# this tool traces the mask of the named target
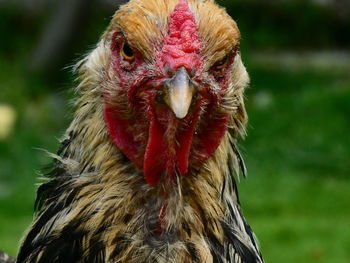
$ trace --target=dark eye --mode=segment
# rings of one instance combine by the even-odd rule
[[[214,70],[220,70],[224,69],[227,65],[229,60],[229,56],[227,54],[224,58],[214,64],[214,67],[213,65]]]
[[[121,53],[124,59],[130,62],[131,62],[135,59],[135,55],[133,50],[129,45],[129,44],[125,42],[122,44]]]

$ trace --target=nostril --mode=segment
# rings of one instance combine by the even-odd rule
[[[194,93],[191,103],[191,106],[190,107],[192,108],[196,106],[197,104],[198,98],[198,94],[196,93]]]
[[[155,101],[160,104],[163,104],[164,102],[164,92],[160,91],[158,91],[156,97],[155,96]]]
[[[190,77],[194,77],[196,75],[197,71],[197,67],[195,65],[189,73]]]
[[[173,75],[173,72],[171,68],[170,64],[166,64],[165,69],[166,74],[170,77]]]

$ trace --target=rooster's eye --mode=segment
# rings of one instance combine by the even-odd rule
[[[130,46],[129,46],[125,41],[122,45],[121,53],[124,59],[130,62],[131,62],[135,59],[135,55],[134,52]]]
[[[219,61],[214,64],[214,69],[216,70],[220,70],[224,69],[227,65],[229,60],[229,56],[227,54],[223,59]]]

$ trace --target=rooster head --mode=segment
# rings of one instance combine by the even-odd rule
[[[148,184],[154,186],[163,181],[170,182],[177,176],[184,176],[212,156],[219,146],[229,127],[233,125],[244,126],[245,114],[243,103],[243,90],[249,80],[239,55],[238,49],[240,34],[236,24],[225,12],[212,1],[188,0],[132,0],[117,11],[109,28],[103,36],[104,47],[108,56],[103,87],[104,117],[110,137],[114,143],[143,173]]]

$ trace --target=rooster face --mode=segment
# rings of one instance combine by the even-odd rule
[[[177,175],[184,175],[210,157],[217,149],[237,108],[241,107],[241,93],[235,94],[233,85],[235,72],[239,37],[239,31],[231,18],[211,1],[192,1],[182,0],[142,2],[142,10],[138,4],[139,0],[135,0],[124,6],[117,12],[111,25],[105,36],[109,57],[104,86],[104,114],[110,137],[116,145],[144,174],[146,181],[154,187],[161,182],[172,182]],[[207,30],[208,26],[213,26],[212,30]],[[216,10],[208,10],[214,6]]]

